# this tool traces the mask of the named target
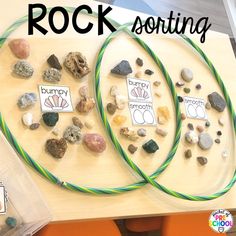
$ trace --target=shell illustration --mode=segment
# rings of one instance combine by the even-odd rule
[[[45,99],[44,105],[52,109],[57,110],[61,110],[69,106],[69,105],[66,100],[62,98],[63,97],[56,95],[52,95],[54,96],[49,96],[49,97]]]
[[[137,98],[142,98],[146,99],[149,98],[148,93],[143,89],[139,87],[136,87],[131,90],[131,95]]]

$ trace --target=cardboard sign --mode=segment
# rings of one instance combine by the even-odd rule
[[[69,87],[63,86],[48,86],[40,85],[39,88],[39,93],[41,108],[42,112],[73,112],[73,108],[71,100],[71,96]]]
[[[5,214],[6,212],[6,197],[5,192],[6,194],[5,189],[5,188],[1,183],[0,185],[0,214]]]
[[[205,107],[205,101],[203,99],[190,97],[184,97],[184,101],[186,113],[186,115],[188,118],[197,119],[206,120],[208,119]]]

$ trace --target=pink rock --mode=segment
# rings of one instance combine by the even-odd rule
[[[92,133],[88,134],[85,134],[83,140],[84,144],[92,151],[98,153],[102,153],[106,148],[106,142],[102,136],[98,134]]]
[[[13,54],[20,59],[24,59],[28,58],[28,57],[30,53],[30,46],[27,40],[23,39],[16,39],[12,40],[9,44],[9,46]]]

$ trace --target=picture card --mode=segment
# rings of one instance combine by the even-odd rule
[[[205,107],[205,103],[204,99],[197,98],[191,97],[184,97],[184,103],[186,112],[186,116],[189,118],[196,119],[206,120],[208,119]]]
[[[152,103],[136,102],[129,102],[129,108],[133,125],[140,125],[145,126],[143,125],[150,126],[154,126],[157,124],[156,119],[156,117],[153,108]]]
[[[73,108],[71,99],[71,95],[69,87],[63,86],[50,86],[40,85],[39,88],[39,93],[41,108],[42,112],[73,112]]]
[[[5,214],[6,212],[6,200],[5,191],[5,187],[2,185],[0,185],[0,214]]]
[[[129,100],[133,101],[148,102],[152,102],[151,84],[150,81],[139,79],[131,78],[127,78],[127,84]]]

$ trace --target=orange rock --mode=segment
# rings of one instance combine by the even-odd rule
[[[115,117],[114,115],[113,121],[116,125],[120,126],[120,125],[124,124],[124,123],[126,120],[127,119],[126,116],[120,115],[116,115]]]

